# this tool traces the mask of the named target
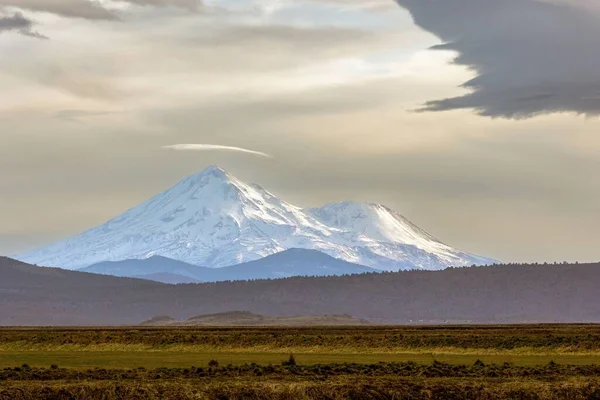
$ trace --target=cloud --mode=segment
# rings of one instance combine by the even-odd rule
[[[589,116],[600,115],[600,41],[600,8],[591,0],[568,2],[561,0],[396,0],[399,5],[410,11],[416,24],[439,37],[445,43],[434,48],[458,52],[455,63],[471,68],[478,76],[462,85],[470,92],[462,96],[427,102],[423,110],[436,111],[463,109],[475,109],[481,115],[494,117],[517,118],[527,118],[541,114],[559,112],[572,112]]]
[[[0,6],[8,6],[36,12],[45,12],[70,18],[79,18],[91,20],[115,20],[119,19],[117,14],[114,10],[104,7],[101,2],[89,0],[0,0]],[[133,4],[134,5],[159,7],[170,6],[189,9],[190,10],[197,10],[201,0],[116,0],[117,2]]]
[[[221,145],[201,144],[177,144],[175,145],[163,146],[164,149],[168,149],[180,151],[216,151],[237,152],[249,154],[267,158],[272,158],[274,157],[263,152],[255,151],[238,147],[225,146]]]
[[[307,2],[312,2],[332,7],[338,8],[344,10],[351,10],[374,11],[378,12],[381,11],[388,11],[392,10],[396,8],[393,0],[363,0],[359,2],[352,0],[303,0]],[[286,1],[291,2],[291,0]]]
[[[148,6],[163,7],[168,6],[184,8],[191,10],[197,10],[201,3],[199,0],[119,0],[122,2],[144,6]]]
[[[14,16],[2,17],[0,19],[0,30],[18,30],[29,29],[32,25],[32,21],[28,20],[20,13],[16,13]]]
[[[114,112],[110,111],[93,111],[73,109],[67,110],[62,110],[54,114],[55,118],[64,121],[80,121],[92,117],[100,117],[115,114]]]
[[[46,37],[32,30],[34,23],[33,21],[23,16],[23,14],[17,12],[12,16],[8,16],[0,17],[0,33],[7,31],[16,31],[23,35],[36,38],[41,38],[45,39]]]
[[[10,6],[25,10],[37,12],[45,12],[72,18],[80,18],[92,20],[112,20],[117,19],[117,15],[101,6],[100,3],[86,0],[0,0],[0,6]]]

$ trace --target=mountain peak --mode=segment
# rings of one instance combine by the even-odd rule
[[[222,168],[216,165],[212,165],[199,172],[190,177],[197,178],[214,178],[222,180],[230,180],[233,176],[226,171]]]
[[[212,165],[199,172],[191,175],[178,182],[172,189],[181,190],[185,192],[195,191],[201,188],[208,186],[220,187],[235,187],[239,186],[240,181],[222,168],[216,165]]]

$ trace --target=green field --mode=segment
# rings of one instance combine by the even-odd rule
[[[223,364],[239,365],[244,364],[278,364],[287,359],[290,353],[218,352],[145,351],[2,351],[0,355],[0,368],[17,366],[23,364],[39,367],[45,367],[55,364],[70,368],[135,368],[139,367],[152,368],[168,367],[173,368],[181,368],[207,365],[209,361],[216,360]],[[374,354],[361,354],[293,353],[299,364],[309,365],[313,364],[354,363],[369,364],[381,362],[413,362],[425,364],[438,361],[454,364],[473,364],[477,359],[489,364],[501,364],[506,362],[518,365],[543,365],[553,361],[559,364],[580,365],[600,364],[600,356],[590,355],[490,355],[439,353],[424,353]]]
[[[154,398],[158,399],[269,398],[278,399],[347,398],[468,399],[600,399],[600,327],[596,325],[529,326],[294,328],[129,328],[0,329],[0,399],[61,398],[58,393],[69,393],[72,398]],[[287,365],[291,353],[294,357],[294,365]]]
[[[12,366],[22,363],[38,366],[44,366],[54,363],[73,368],[108,367],[112,368],[157,367],[186,367],[205,364],[213,359],[229,364],[257,363],[261,364],[278,363],[293,353],[301,364],[357,362],[362,363],[414,361],[420,363],[429,363],[435,360],[458,364],[469,364],[479,359],[488,363],[512,363],[520,365],[540,365],[552,361],[563,364],[600,364],[600,327],[596,325],[526,325],[520,326],[391,327],[281,328],[119,328],[45,329],[0,329],[0,367]]]
[[[287,359],[290,353],[225,352],[211,352],[135,351],[4,351],[0,353],[0,368],[17,366],[24,364],[39,367],[47,367],[54,364],[70,368],[121,368],[125,369],[142,367],[149,368],[167,367],[172,368],[182,368],[194,366],[206,366],[210,360],[216,360],[223,364],[241,365],[254,363],[261,364],[278,364]],[[475,355],[469,355],[446,353],[424,353],[374,354],[363,354],[293,353],[298,363],[303,365],[341,363],[357,363],[368,364],[382,362],[413,362],[426,364],[436,361],[458,364],[472,364],[478,359],[486,363],[500,364],[506,362],[518,365],[543,365],[553,361],[559,364],[578,365],[600,364],[600,356],[590,355]]]

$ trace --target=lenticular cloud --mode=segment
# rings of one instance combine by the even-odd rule
[[[216,151],[237,152],[249,154],[261,157],[273,158],[273,156],[263,152],[246,149],[244,148],[228,146],[207,144],[176,144],[176,145],[163,146],[164,149],[168,149],[182,151]]]

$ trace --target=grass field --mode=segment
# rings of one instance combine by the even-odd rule
[[[596,325],[573,325],[533,326],[422,327],[288,328],[134,328],[40,329],[0,329],[0,367],[16,366],[24,363],[34,366],[46,366],[53,364],[74,368],[87,368],[184,367],[205,365],[212,359],[236,365],[253,362],[258,364],[279,363],[291,354],[295,354],[299,363],[308,364],[353,362],[364,363],[413,361],[420,363],[429,363],[435,360],[458,364],[471,364],[479,359],[487,363],[513,363],[519,365],[540,365],[552,361],[562,364],[600,364],[600,327]]]
[[[0,329],[0,399],[69,398],[154,398],[159,399],[268,398],[279,399],[346,398],[348,388],[353,388],[352,398],[443,399],[499,398],[530,399],[600,399],[600,387],[596,379],[600,377],[600,328],[596,325],[524,326],[300,328],[130,328]],[[294,354],[294,365],[285,366],[290,354]]]
[[[578,355],[471,355],[445,353],[369,354],[286,353],[228,352],[202,352],[198,353],[163,351],[51,351],[8,351],[0,353],[0,368],[17,366],[24,364],[39,367],[47,367],[54,364],[70,368],[132,368],[143,367],[147,368],[205,366],[212,360],[216,360],[223,364],[239,365],[252,363],[263,364],[279,364],[293,354],[299,364],[361,363],[368,364],[382,362],[413,362],[426,364],[436,361],[458,364],[472,364],[478,359],[486,363],[500,364],[506,362],[518,365],[543,365],[553,361],[559,364],[576,365],[600,364],[600,356]]]

